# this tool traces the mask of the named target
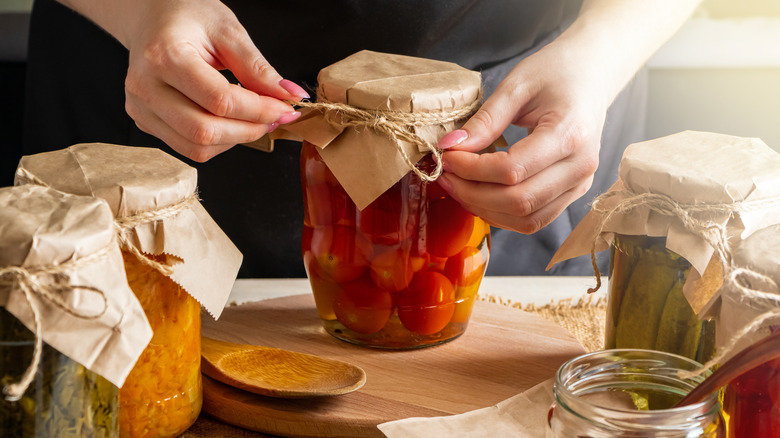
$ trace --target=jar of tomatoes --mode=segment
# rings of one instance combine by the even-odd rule
[[[114,238],[113,217],[105,202],[91,197],[75,196],[34,185],[0,188],[0,294],[3,298],[0,313],[0,427],[3,437],[114,437],[118,435],[118,389],[151,337],[151,332],[140,305],[127,285],[119,249]]]
[[[114,229],[121,247],[127,283],[142,306],[153,332],[152,338],[130,372],[119,392],[118,420],[120,437],[169,437],[181,434],[198,418],[202,404],[202,393],[200,363],[201,303],[214,317],[219,316],[235,279],[242,256],[204,210],[196,194],[197,175],[195,169],[159,149],[93,143],[75,145],[63,150],[23,157],[17,175],[17,182],[33,181],[76,193],[106,199],[114,214]]]
[[[301,154],[301,167],[305,212],[302,246],[304,261],[319,315],[327,332],[340,339],[367,346],[387,348],[409,348],[433,345],[456,338],[465,331],[489,257],[490,237],[488,223],[464,209],[434,182],[425,182],[410,172],[362,211],[357,208],[323,161],[314,145],[304,141]],[[425,159],[426,167],[432,167],[431,159]]]
[[[302,241],[303,259],[318,311],[327,332],[347,342],[385,349],[405,349],[434,345],[454,339],[466,329],[489,258],[490,228],[484,220],[469,213],[434,181],[441,169],[433,158],[435,141],[464,121],[476,108],[480,95],[480,75],[450,63],[403,56],[362,51],[320,71],[318,102],[305,107],[303,119],[283,128],[298,131],[303,141],[300,162],[305,214]]]

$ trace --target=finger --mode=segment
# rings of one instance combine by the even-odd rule
[[[444,188],[464,204],[482,206],[491,210],[503,212],[518,216],[524,216],[542,208],[563,193],[583,184],[589,187],[592,180],[592,174],[583,166],[574,160],[559,162],[536,175],[516,185],[508,185],[470,181],[461,179],[454,175],[447,173],[441,176],[447,181]]]
[[[218,56],[224,66],[230,70],[244,87],[257,93],[283,100],[291,100],[298,101],[309,96],[303,88],[292,82],[284,79],[265,58],[254,44],[245,29],[240,26],[232,26],[212,36]]]
[[[182,154],[196,161],[204,161],[236,144],[249,142],[261,137],[269,131],[269,125],[217,117],[205,111],[175,90],[162,84],[151,95],[156,96],[154,101],[139,102],[128,94],[126,101],[126,111],[141,129],[160,138]]]
[[[461,178],[474,181],[488,182],[509,185],[516,185],[529,178],[557,162],[567,158],[571,153],[572,147],[566,137],[556,135],[551,128],[545,126],[535,130],[533,135],[528,136],[513,145],[506,151],[499,151],[481,154],[457,150],[445,151],[442,156],[442,164],[444,169],[457,175]]]
[[[468,203],[465,199],[461,199],[455,192],[468,193],[463,187],[458,187],[459,184],[484,186],[484,190],[493,191],[502,187],[491,184],[477,183],[461,180],[451,174],[439,178],[451,180],[444,185],[452,184],[451,195],[469,211],[487,221],[490,225],[519,232],[525,234],[532,234],[550,223],[558,216],[575,200],[582,196],[586,191],[590,184],[586,182],[562,193],[542,206],[526,214],[518,214],[514,212],[510,212],[494,203]],[[467,194],[466,198],[471,198]]]
[[[476,113],[460,128],[442,137],[438,143],[438,148],[477,152],[491,145],[516,118],[519,111],[527,104],[528,94],[523,87],[515,87],[511,81],[505,81],[500,84],[492,95],[484,103]]]
[[[162,69],[162,80],[179,91],[202,108],[216,116],[267,124],[276,121],[284,115],[295,111],[290,105],[275,98],[263,96],[235,84],[230,84],[226,78],[199,56],[182,56],[175,60],[174,68]]]

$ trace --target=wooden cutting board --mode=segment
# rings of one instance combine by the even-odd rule
[[[490,406],[519,393],[552,376],[563,362],[586,351],[564,328],[539,317],[508,306],[477,301],[468,329],[461,337],[443,345],[410,351],[387,351],[355,346],[331,337],[321,326],[311,293],[267,300],[226,308],[218,321],[203,317],[202,335],[227,341],[275,347],[340,359],[361,366],[367,374],[367,383],[359,391],[336,397],[305,399],[275,399],[238,390],[204,376],[204,412],[226,423],[267,434],[296,437],[361,437],[384,436],[376,427],[380,423],[405,418],[450,415]]]

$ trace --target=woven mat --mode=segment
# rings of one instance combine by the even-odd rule
[[[570,332],[584,347],[589,352],[603,349],[606,312],[606,303],[604,298],[594,299],[591,295],[576,301],[570,299],[562,300],[558,302],[540,306],[517,303],[497,297],[480,295],[479,299],[512,307],[534,314],[558,324]],[[272,436],[250,431],[231,426],[212,418],[202,413],[198,420],[180,437],[187,438],[255,438]]]

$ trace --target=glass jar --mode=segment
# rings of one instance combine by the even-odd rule
[[[703,380],[709,373],[689,379],[680,379],[677,374],[679,370],[690,371],[697,369],[702,365],[684,357],[657,351],[643,350],[614,349],[591,353],[570,360],[562,365],[557,372],[553,389],[554,401],[548,415],[547,438],[585,436],[592,438],[623,436],[627,437],[690,438],[696,437],[719,438],[726,437],[717,394],[713,394],[701,403],[675,408],[671,407]]]
[[[489,257],[490,237],[489,224],[465,210],[434,182],[424,182],[412,171],[360,212],[320,156],[316,146],[304,141],[301,153],[301,172],[305,211],[302,250],[306,271],[311,285],[319,315],[327,332],[339,339],[356,344],[387,349],[406,349],[434,345],[454,339],[465,332]],[[426,172],[434,167],[433,161],[428,155],[417,165]]]
[[[203,397],[200,367],[200,304],[179,285],[155,269],[143,263],[133,254],[123,251],[128,283],[140,302],[153,331],[153,338],[134,366],[119,393],[119,425],[122,437],[167,437],[179,435],[195,422],[201,410]],[[153,258],[159,262],[165,262],[164,255]]]
[[[34,380],[18,401],[9,401],[0,396],[0,430],[4,438],[22,437],[27,438],[72,437],[77,438],[102,437],[115,437],[118,433],[117,417],[118,389],[106,379],[96,374],[44,343],[41,359]],[[9,382],[18,382],[25,371],[33,354],[35,341],[33,333],[4,308],[0,307],[0,382],[3,386]]]
[[[683,287],[691,269],[691,264],[685,259],[665,247],[666,238],[616,234],[611,249],[609,290],[606,320],[606,335],[605,348],[632,348],[658,350],[680,355],[703,363],[712,358],[715,351],[715,326],[713,321],[699,319],[692,309],[683,293]]]
[[[727,385],[723,393],[723,404],[724,416],[727,421],[728,437],[780,437],[780,358],[770,360],[743,374]]]

